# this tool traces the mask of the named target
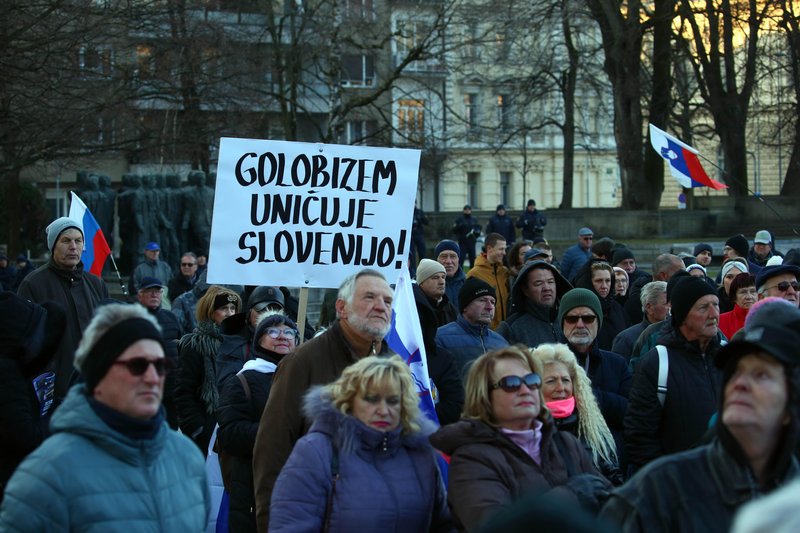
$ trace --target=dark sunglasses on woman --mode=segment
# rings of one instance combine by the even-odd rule
[[[502,378],[496,383],[491,385],[492,390],[500,388],[506,392],[515,392],[519,390],[523,383],[531,390],[538,389],[542,383],[541,378],[538,374],[534,372],[521,377],[519,376],[507,376]]]

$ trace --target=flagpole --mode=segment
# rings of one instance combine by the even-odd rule
[[[114,259],[113,254],[109,254],[109,258],[111,259],[113,267],[117,275],[121,291],[123,295],[127,298],[129,295],[128,290],[126,286],[123,281],[117,266]]]
[[[796,227],[779,213],[761,194],[750,189],[747,183],[744,183],[740,180],[736,179],[737,182],[744,185],[746,191],[755,197],[783,222],[789,224],[793,233],[796,235],[800,235],[800,233]],[[713,161],[699,153],[696,155],[706,161],[712,166],[719,170],[726,179],[726,180],[731,177],[727,172]]]

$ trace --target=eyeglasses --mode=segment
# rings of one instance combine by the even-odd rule
[[[538,389],[542,383],[541,378],[538,374],[534,372],[521,377],[519,376],[506,376],[502,378],[496,383],[491,385],[492,390],[500,388],[504,391],[510,393],[518,391],[521,387],[523,383],[531,390]]]
[[[196,265],[196,263],[181,263],[181,267],[191,267]]]
[[[590,324],[594,323],[597,317],[596,315],[564,315],[564,321],[571,325],[577,324],[579,320],[582,320],[584,324]]]
[[[796,292],[800,286],[797,281],[782,281],[777,284],[770,287],[766,287],[765,290],[769,290],[776,287],[779,291],[784,292],[788,291],[790,285]]]
[[[174,364],[172,360],[167,358],[162,358],[151,360],[144,357],[138,357],[123,361],[115,361],[113,365],[124,365],[133,376],[141,376],[145,374],[152,363],[158,376],[162,377],[168,372],[174,368]]]
[[[586,241],[593,240],[593,237],[591,236],[585,236],[581,238],[584,240],[588,240]]]
[[[266,329],[266,333],[270,338],[276,339],[281,336],[294,338],[298,335],[298,331],[293,328],[285,328],[283,329],[279,328],[271,327]]]

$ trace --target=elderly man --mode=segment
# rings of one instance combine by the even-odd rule
[[[659,254],[653,262],[652,266],[653,274],[652,281],[668,281],[677,272],[684,270],[684,263],[677,255],[669,254]],[[638,324],[643,318],[643,313],[640,301],[640,295],[642,287],[649,282],[646,278],[641,277],[630,284],[629,295],[624,307],[631,324]]]
[[[382,274],[369,268],[347,278],[340,287],[336,304],[337,320],[320,335],[303,344],[293,353],[284,358],[276,371],[269,397],[261,419],[254,449],[253,463],[257,521],[260,533],[268,531],[269,507],[273,486],[296,441],[308,431],[311,423],[301,413],[302,398],[310,386],[329,383],[338,378],[344,369],[365,356],[391,353],[383,339],[390,329],[393,293]]]
[[[719,417],[713,430],[714,436],[709,444],[654,461],[613,494],[602,509],[601,518],[625,532],[697,531],[728,532],[738,507],[797,478],[800,470],[793,453],[798,441],[798,362],[797,346],[800,342],[797,323],[791,328],[769,325],[748,329],[742,338],[721,349],[713,362],[722,371],[721,390],[716,405]],[[687,390],[687,406],[695,391]]]
[[[637,267],[635,257],[632,251],[626,247],[622,246],[613,251],[611,263],[612,266],[622,268],[628,275],[629,285],[631,285],[641,278],[646,278],[647,282],[652,281],[652,276]]]
[[[572,288],[553,265],[543,260],[535,260],[524,265],[517,277],[512,288],[511,304],[512,314],[496,330],[511,344],[522,343],[532,348],[542,343],[560,342],[561,330],[556,319],[559,299]]]
[[[162,280],[170,280],[172,277],[172,270],[168,263],[160,259],[161,248],[157,242],[149,242],[145,245],[144,252],[145,260],[137,265],[130,278],[129,285],[130,294],[134,296],[136,295],[141,284],[143,278],[148,277],[156,278]],[[171,297],[168,292],[168,296]]]
[[[477,258],[474,267],[467,273],[467,278],[476,277],[486,282],[495,289],[497,297],[495,315],[492,322],[492,329],[496,329],[500,323],[506,318],[509,292],[510,275],[508,269],[503,263],[506,252],[506,246],[507,242],[503,236],[497,233],[489,233],[486,238],[484,244],[485,249]]]
[[[622,435],[623,421],[628,405],[628,396],[631,385],[631,374],[623,357],[615,353],[599,349],[596,340],[603,318],[601,303],[595,293],[587,289],[576,288],[567,292],[561,299],[558,312],[558,322],[563,332],[563,337],[579,363],[586,371],[599,406],[608,426],[615,438],[619,455],[624,458]]]
[[[48,301],[57,302],[67,311],[67,323],[61,345],[53,360],[52,369],[56,373],[55,396],[58,401],[65,396],[70,384],[73,368],[74,354],[82,335],[83,330],[88,326],[100,301],[109,297],[106,285],[99,277],[84,271],[81,257],[84,247],[83,229],[81,223],[63,216],[46,227],[47,243],[51,256],[49,262],[29,274],[21,283],[18,290],[19,296],[39,304]]]
[[[717,294],[704,280],[686,275],[673,286],[670,293],[671,309],[671,322],[662,327],[657,346],[646,353],[637,365],[630,396],[630,404],[624,423],[629,462],[636,469],[661,456],[685,450],[695,445],[707,429],[709,419],[716,410],[719,387],[719,373],[713,369],[712,360],[720,345],[720,338],[718,334],[719,306]]]
[[[461,250],[458,244],[451,240],[445,240],[439,241],[434,250],[434,255],[437,261],[444,267],[446,276],[445,280],[446,284],[445,293],[449,301],[454,304],[458,301],[458,294],[466,279],[466,276],[461,267],[460,258]]]
[[[500,335],[489,328],[494,314],[496,300],[494,287],[477,278],[470,278],[465,283],[460,291],[458,301],[460,313],[455,321],[441,327],[436,331],[435,342],[437,354],[445,354],[453,359],[458,369],[459,376],[465,377],[470,364],[481,355],[487,352],[507,346],[508,342]]]
[[[160,325],[164,344],[165,356],[172,361],[173,366],[177,367],[178,359],[178,351],[177,344],[182,335],[182,330],[177,318],[169,311],[162,308],[162,300],[164,289],[162,281],[156,278],[146,277],[142,279],[142,285],[137,294],[137,302],[145,307]],[[163,403],[166,410],[168,424],[174,429],[178,429],[178,415],[175,403],[175,376],[168,376],[166,382]]]
[[[164,342],[157,323],[141,306],[110,304],[100,308],[88,327],[75,355],[75,362],[86,382],[73,387],[51,420],[52,435],[21,464],[7,485],[0,513],[0,531],[200,531],[205,530],[210,507],[203,456],[186,436],[170,430],[166,424],[161,406],[165,377],[170,365],[164,353]]]
[[[194,286],[198,279],[198,257],[192,252],[186,252],[181,256],[179,273],[170,280],[168,284],[168,293],[173,301],[180,295],[190,291]]]
[[[800,267],[788,264],[784,264],[765,267],[756,275],[756,285],[759,299],[763,299],[770,296],[781,298],[792,303],[796,306],[800,305],[800,296],[798,293],[798,280],[800,277]]]
[[[748,261],[756,264],[761,267],[766,266],[769,260],[776,255],[778,255],[773,249],[773,241],[770,232],[766,230],[759,230],[755,235],[753,247],[750,250],[747,257]]]
[[[578,232],[578,239],[577,243],[566,250],[561,260],[561,272],[566,280],[570,280],[574,278],[580,269],[592,256],[591,247],[593,239],[593,232],[589,227],[583,227]]]
[[[670,308],[666,295],[666,289],[667,283],[662,281],[655,281],[645,284],[641,291],[640,300],[644,317],[641,322],[622,331],[615,337],[611,351],[630,360],[634,345],[641,334],[649,325],[660,322],[666,318]]]

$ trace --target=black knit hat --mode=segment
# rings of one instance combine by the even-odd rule
[[[490,285],[486,282],[476,277],[468,277],[459,292],[458,298],[459,304],[459,312],[461,312],[473,301],[478,298],[489,295],[496,298],[496,293],[495,288]]]
[[[443,251],[447,250],[455,252],[460,258],[461,254],[459,245],[453,240],[446,239],[439,242],[436,246],[434,250],[434,258],[438,258],[439,254]]]
[[[635,259],[633,252],[629,249],[625,247],[620,247],[615,250],[613,254],[612,263],[611,261],[612,266],[616,266],[622,261],[628,259]]]
[[[683,323],[686,317],[693,306],[699,299],[707,295],[717,295],[715,289],[702,278],[690,276],[679,280],[672,289],[670,301],[671,303],[671,309],[672,323],[675,328],[679,328]]]
[[[713,254],[713,250],[711,245],[707,243],[699,243],[694,246],[693,253],[693,255],[696,256],[700,254],[701,252],[706,251]]]
[[[742,234],[738,234],[727,239],[724,246],[729,246],[736,252],[739,257],[747,257],[749,249],[749,244],[746,237]]]

